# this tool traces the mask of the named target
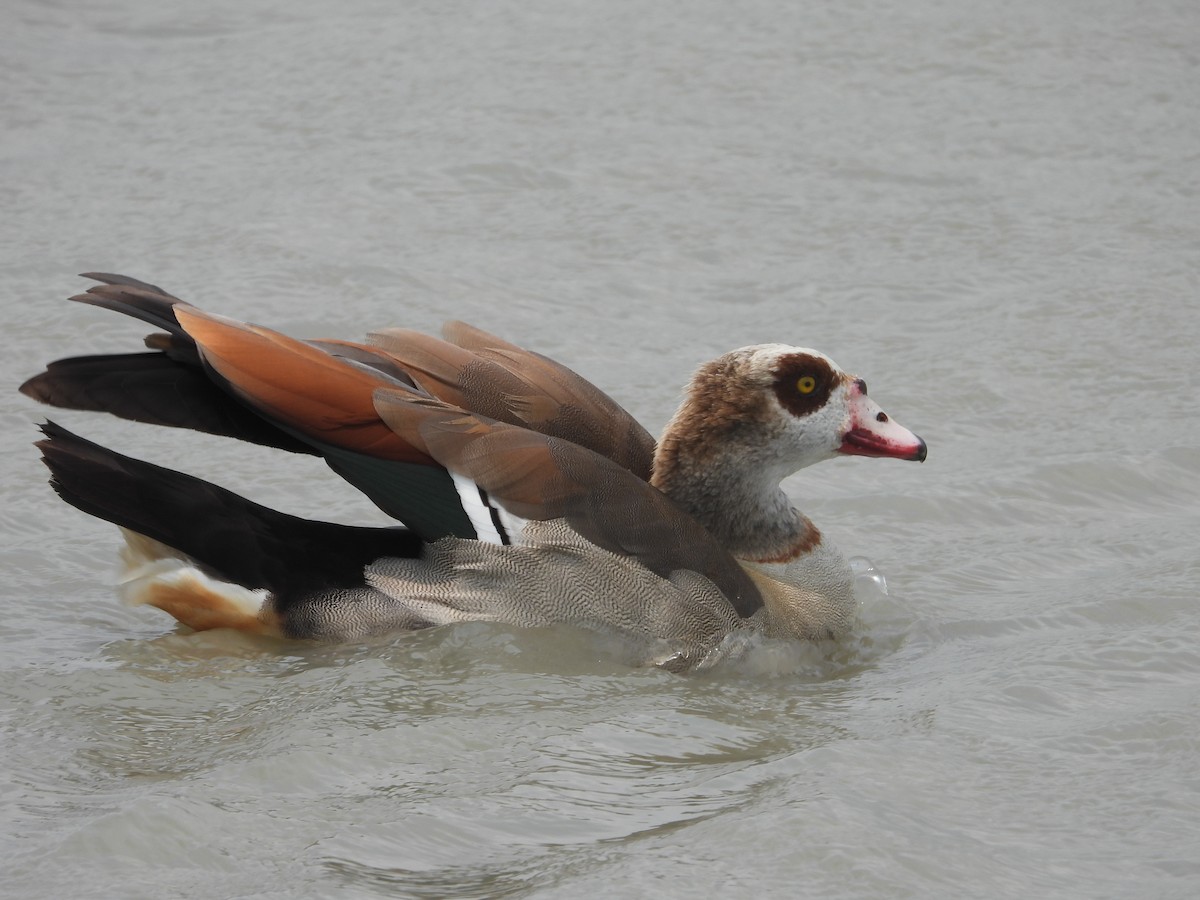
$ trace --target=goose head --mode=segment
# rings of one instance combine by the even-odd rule
[[[866,382],[862,378],[846,373],[828,357],[815,350],[777,345],[762,345],[749,349],[746,359],[747,388],[774,398],[778,408],[768,402],[764,411],[766,423],[776,417],[782,422],[784,435],[780,451],[786,458],[790,449],[799,467],[841,454],[924,461],[928,452],[925,442],[908,429],[893,421],[868,394]]]
[[[761,344],[732,351],[702,366],[692,378],[682,403],[664,431],[655,456],[653,483],[718,535],[733,552],[752,558],[778,557],[811,540],[811,524],[792,507],[778,486],[781,480],[801,468],[842,454],[924,461],[927,453],[926,442],[888,416],[868,394],[864,379],[845,372],[823,352],[780,344]]]

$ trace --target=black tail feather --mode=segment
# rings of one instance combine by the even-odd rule
[[[21,392],[38,401],[61,408],[106,412],[128,420],[188,429],[234,438],[291,452],[317,454],[316,450],[254,413],[214,383],[204,369],[196,344],[180,325],[173,308],[183,302],[158,287],[127,276],[89,272],[84,276],[103,282],[70,299],[123,313],[164,330],[146,337],[147,345],[160,352],[76,357],[50,363],[46,371],[21,384]]]
[[[62,499],[80,510],[146,536],[180,551],[217,577],[252,589],[265,588],[281,598],[311,593],[315,588],[360,586],[365,564],[381,557],[417,557],[423,542],[407,529],[359,527],[306,520],[269,509],[203,480],[124,456],[79,437],[50,421],[41,428],[47,438],[37,443],[52,474],[51,483]]]
[[[178,300],[158,286],[140,280],[133,277],[110,273],[90,272],[81,273],[80,277],[86,278],[110,285],[131,287],[161,295],[166,298],[173,300]]]
[[[31,378],[20,387],[21,392],[38,401],[60,408],[106,412],[128,420],[187,429],[224,436],[298,453],[317,454],[317,450],[293,437],[249,410],[211,381],[202,369],[176,361],[162,353],[149,353],[88,356],[60,360],[50,364],[45,372]]]
[[[87,273],[83,276],[103,283],[89,288],[87,292],[73,296],[71,300],[108,309],[128,315],[166,331],[173,336],[191,342],[175,317],[174,306],[179,303],[188,304],[157,287],[130,277],[105,273]]]

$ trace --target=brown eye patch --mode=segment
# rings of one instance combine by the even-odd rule
[[[777,397],[782,406],[796,416],[804,416],[814,412],[826,403],[835,383],[834,372],[825,360],[804,353],[795,353],[782,357],[776,366],[774,388]]]

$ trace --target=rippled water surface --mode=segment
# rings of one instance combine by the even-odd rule
[[[0,858],[5,896],[198,897],[456,896],[1195,897],[1200,880],[1200,562],[1200,418],[1197,407],[1200,271],[1200,8],[1191,2],[771,2],[211,3],[185,11],[143,0],[82,3],[11,0],[0,15],[0,260],[4,273],[4,615],[0,620]],[[695,365],[734,346],[773,340],[818,347],[870,382],[872,396],[931,445],[926,465],[846,458],[795,476],[787,489],[833,540],[886,575],[889,594],[863,581],[861,627],[837,649],[763,644],[739,665],[688,678],[626,666],[620,647],[578,632],[465,625],[359,647],[319,647],[177,631],[155,610],[122,608],[113,592],[117,533],[56,501],[30,443],[42,413],[14,389],[52,357],[133,349],[145,329],[121,317],[63,303],[85,270],[127,271],[209,308],[306,336],[353,337],[372,327],[464,319],[572,364],[658,430]],[[377,523],[379,515],[314,461],[69,412],[57,418],[94,440],[210,479],[295,514]]]

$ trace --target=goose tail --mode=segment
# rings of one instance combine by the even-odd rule
[[[415,557],[421,554],[422,541],[406,529],[357,527],[301,519],[273,510],[205,481],[120,454],[86,440],[50,421],[41,426],[45,438],[37,443],[51,472],[51,485],[63,500],[84,512],[120,526],[126,538],[122,595],[127,602],[158,607],[192,629],[231,628],[266,635],[297,636],[290,613],[320,596],[362,586],[364,566],[382,557]]]

